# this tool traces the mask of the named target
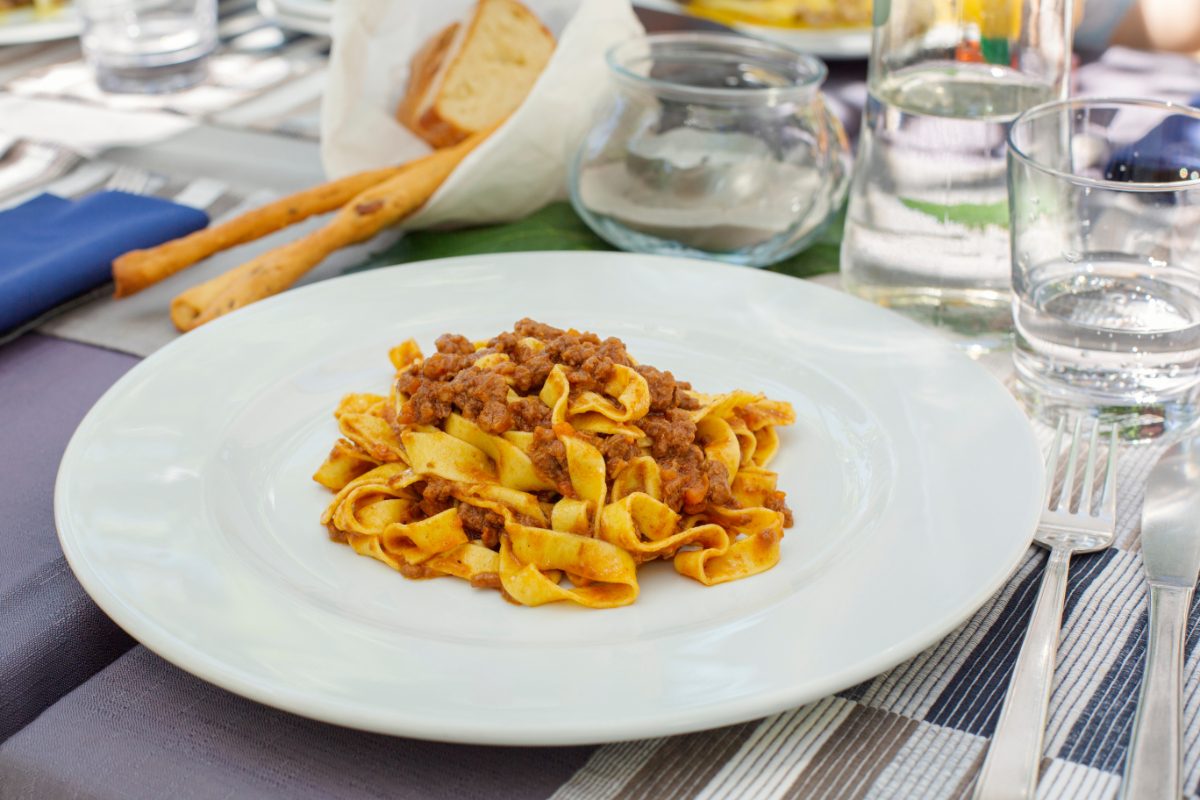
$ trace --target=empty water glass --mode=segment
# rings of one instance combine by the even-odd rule
[[[92,68],[100,88],[112,92],[154,93],[176,91],[193,85],[205,78],[208,57],[216,47],[217,0],[78,0],[77,5],[83,21],[81,40],[85,57]]]
[[[608,55],[613,92],[571,165],[571,198],[577,212],[595,232],[622,250],[710,258],[757,266],[772,264],[794,254],[817,236],[841,206],[848,180],[849,150],[840,122],[827,109],[819,87],[828,73],[823,62],[782,45],[741,36],[703,33],[652,34],[614,47]]]
[[[1079,99],[1045,104],[1022,114],[1009,132],[1009,184],[1016,338],[1014,355],[1019,395],[1036,415],[1056,414],[1066,408],[1086,409],[1105,416],[1129,417],[1170,429],[1195,418],[1200,377],[1200,109],[1148,100]]]

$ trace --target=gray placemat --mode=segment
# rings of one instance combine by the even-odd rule
[[[138,646],[56,705],[0,748],[0,800],[43,800],[50,798],[145,800],[220,798],[315,798],[413,800],[520,800],[547,797],[582,765],[594,748],[509,748],[448,745],[358,732],[284,713],[235,696],[195,679]],[[404,676],[396,675],[396,692],[404,692]]]
[[[58,544],[53,519],[53,488],[60,457],[78,422],[107,388],[137,361],[130,356],[31,334],[0,348],[0,465],[0,743],[39,715],[43,710],[128,649],[134,643],[92,603],[69,570]],[[4,796],[4,780],[0,777],[0,797]]]

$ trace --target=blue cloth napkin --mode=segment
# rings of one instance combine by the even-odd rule
[[[1139,140],[1116,151],[1105,168],[1105,179],[1117,181],[1156,182],[1171,182],[1191,177],[1200,171],[1200,119],[1183,115],[1172,115]],[[1200,108],[1200,95],[1190,101],[1192,105]]]
[[[19,206],[0,213],[0,333],[11,330],[79,294],[103,284],[111,279],[111,263],[117,256],[134,249],[150,247],[207,226],[209,217],[202,211],[157,198],[114,191],[103,191],[78,200],[70,200],[44,193]]]

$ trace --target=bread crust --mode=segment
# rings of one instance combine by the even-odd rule
[[[440,31],[418,50],[411,61],[409,82],[397,111],[397,119],[412,131],[433,146],[438,148],[455,145],[469,134],[442,123],[436,117],[426,120],[433,108],[433,103],[429,103],[426,112],[421,112],[429,93],[436,90],[437,81],[461,26],[460,22],[453,22]]]

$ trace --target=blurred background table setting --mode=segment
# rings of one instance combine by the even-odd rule
[[[1145,483],[1164,452],[1196,435],[1200,404],[1200,9],[1168,1],[856,0],[404,0],[0,0],[0,401],[6,454],[0,516],[8,520],[0,592],[0,798],[249,796],[603,798],[990,797],[980,777],[1000,721],[1017,703],[1027,627],[1057,602],[1031,774],[1037,797],[1117,797],[1125,775],[1152,625],[1141,548]],[[208,370],[239,348],[187,351],[189,341],[294,308],[313,331],[354,308],[304,309],[337,279],[437,285],[435,259],[480,256],[484,261],[447,262],[445,293],[477,291],[538,250],[562,261],[540,283],[589,303],[587,285],[637,265],[647,292],[728,287],[696,330],[745,340],[776,355],[745,360],[768,382],[805,363],[808,330],[814,365],[858,360],[913,377],[891,397],[897,413],[946,420],[939,433],[890,422],[832,373],[813,368],[812,397],[841,398],[811,412],[799,437],[861,455],[863,490],[829,489],[868,536],[889,470],[937,440],[944,463],[985,463],[972,446],[1017,424],[1020,434],[978,481],[977,509],[945,496],[952,478],[933,462],[910,479],[938,503],[904,519],[912,558],[938,564],[933,531],[973,517],[1018,518],[1028,498],[988,495],[987,482],[1037,493],[1094,482],[1102,517],[1105,457],[1111,467],[1109,540],[1060,564],[1031,542],[1035,522],[1010,533],[1015,570],[998,537],[973,587],[951,576],[912,596],[964,593],[950,617],[911,622],[913,634],[848,668],[817,674],[803,704],[767,700],[708,717],[665,703],[651,735],[568,735],[560,748],[515,723],[511,738],[403,730],[301,706],[268,686],[235,685],[204,660],[181,663],[91,598],[110,589],[62,552],[114,518],[101,504],[82,528],[54,504],[73,477],[59,466],[76,425],[119,418],[113,393],[180,352]],[[1178,795],[1200,798],[1200,608],[1188,598],[1180,638]],[[703,351],[674,308],[636,322],[612,302],[603,311],[625,335],[676,343],[662,353]],[[697,682],[720,674],[698,622],[675,654]],[[446,317],[440,305],[397,297],[396,328]],[[295,336],[266,324],[244,330],[246,354]],[[113,464],[155,458],[149,421]],[[253,431],[220,454],[231,470],[270,437]],[[302,396],[329,381],[321,370],[278,379]],[[724,623],[734,632],[771,616],[768,602]],[[183,578],[169,600],[203,605],[199,586]],[[495,290],[501,318],[527,316],[500,287]],[[981,394],[955,394],[956,379],[977,374]],[[189,480],[184,462],[150,494]],[[684,262],[705,270],[692,284],[675,271]],[[730,671],[730,690],[761,696]],[[815,565],[770,601],[815,578]],[[652,635],[640,616],[625,637]]]

